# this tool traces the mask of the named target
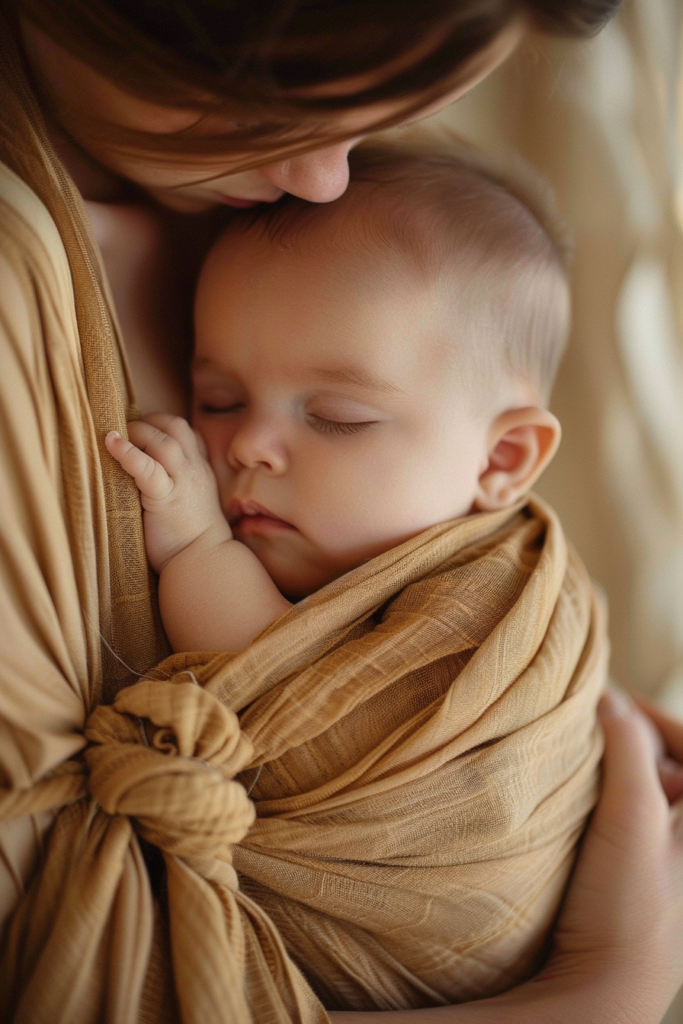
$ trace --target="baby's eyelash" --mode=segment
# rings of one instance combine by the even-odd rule
[[[309,414],[308,419],[313,428],[324,433],[334,433],[344,435],[355,434],[373,425],[374,421],[360,422],[343,422],[330,420],[317,416],[313,414]]]
[[[202,403],[199,407],[200,412],[207,415],[222,415],[240,412],[244,407],[242,403],[235,403],[227,405],[215,405],[208,403]]]

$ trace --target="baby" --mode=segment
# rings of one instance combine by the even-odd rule
[[[594,710],[605,676],[604,620],[589,581],[550,509],[526,494],[556,451],[561,427],[545,405],[568,330],[569,303],[562,238],[546,205],[532,189],[502,180],[476,158],[463,152],[367,146],[354,152],[348,193],[330,206],[314,206],[289,196],[271,208],[237,214],[205,262],[197,293],[192,427],[161,412],[129,425],[130,441],[110,432],[105,444],[141,489],[148,557],[157,574],[162,618],[174,651],[223,651],[216,696],[238,715],[250,760],[238,766],[258,816],[244,839],[225,853],[239,873],[241,907],[257,921],[264,910],[327,1008],[380,1009],[433,1005],[494,994],[533,972],[561,898],[578,838],[595,798],[600,745]],[[201,676],[204,653],[177,660]],[[267,940],[259,924],[249,950]]]
[[[174,650],[240,650],[294,602],[434,524],[473,513],[512,506],[528,491],[557,450],[561,426],[545,405],[568,330],[569,304],[561,236],[511,192],[456,156],[427,158],[368,149],[355,154],[355,176],[346,195],[331,206],[314,206],[289,196],[272,209],[236,219],[206,260],[197,293],[192,430],[184,420],[159,413],[129,425],[129,441],[112,432],[105,440],[109,451],[135,479],[141,491],[148,558],[160,577],[159,598],[164,626]]]

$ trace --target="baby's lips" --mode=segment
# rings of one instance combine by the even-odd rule
[[[252,499],[248,499],[232,498],[227,507],[226,517],[230,526],[233,526],[245,517],[254,516],[263,516],[288,526],[292,525],[283,520],[278,516],[264,506]]]

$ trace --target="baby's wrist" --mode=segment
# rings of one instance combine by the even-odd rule
[[[231,529],[227,521],[222,516],[212,521],[193,542],[194,547],[209,548],[214,548],[226,542],[234,539]]]
[[[181,545],[176,546],[158,565],[151,564],[160,577],[168,568],[171,563],[188,559],[193,560],[211,550],[217,548],[228,541],[234,540],[228,522],[222,519],[210,523],[193,537]]]

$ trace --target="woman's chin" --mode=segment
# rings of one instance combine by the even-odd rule
[[[201,199],[185,196],[161,189],[157,189],[146,187],[145,191],[160,205],[175,212],[187,214],[199,214],[206,213],[217,208],[220,204],[207,199]]]

